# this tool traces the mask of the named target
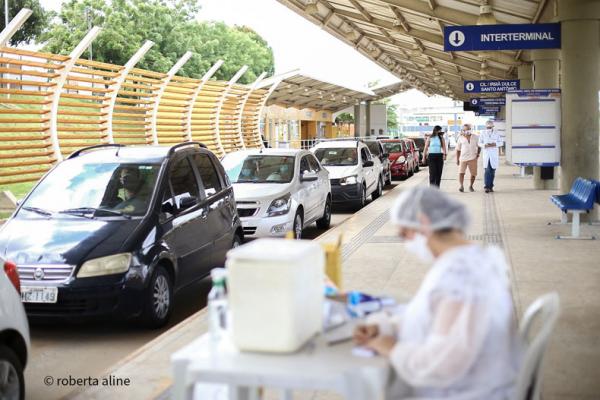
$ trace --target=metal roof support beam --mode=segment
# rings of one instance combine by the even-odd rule
[[[158,139],[157,124],[158,110],[160,103],[162,97],[166,88],[172,79],[175,75],[191,57],[193,52],[187,51],[171,68],[159,86],[158,91],[155,97],[151,117],[151,131],[153,139],[153,145],[159,145]]]
[[[423,54],[435,59],[458,65],[461,67],[478,73],[480,69],[480,63],[457,57],[453,59],[444,52],[429,49],[425,49]],[[394,46],[410,50],[410,45],[397,41],[391,41],[387,38],[372,34],[367,34],[367,37],[377,40],[382,41]],[[490,68],[491,76],[501,79],[505,79],[507,75],[506,72],[498,69]]]
[[[336,10],[336,13],[350,19],[365,23],[370,23],[389,30],[392,30],[396,27],[389,21],[376,18],[372,18],[371,22],[364,17],[364,16],[358,13],[341,10]],[[445,44],[442,36],[425,31],[418,30],[413,28],[408,32],[403,32],[405,35],[427,42],[442,46]],[[511,66],[519,63],[519,61],[515,60],[512,56],[504,54],[498,52],[489,58],[493,60],[506,65]]]
[[[113,128],[113,116],[117,98],[118,97],[118,93],[130,72],[141,59],[154,44],[155,43],[147,39],[144,43],[127,62],[122,70],[119,71],[119,74],[115,81],[109,88],[109,98],[105,102],[103,109],[107,112],[106,122],[107,126],[107,137],[108,143],[112,144],[114,143]]]
[[[222,65],[224,61],[219,59],[204,75],[201,79],[201,81],[195,89],[187,104],[187,108],[185,116],[185,133],[187,141],[192,141],[192,117],[194,105],[199,94],[207,81],[209,81],[211,78]]]
[[[0,46],[5,47],[14,35],[22,26],[31,15],[32,14],[32,10],[26,8],[22,8],[19,12],[0,33]]]
[[[223,92],[219,100],[217,109],[216,118],[216,136],[217,146],[222,155],[224,155],[225,151],[221,141],[220,132],[220,119],[222,108],[230,91],[233,86],[243,75],[247,71],[248,67],[247,65],[243,65],[238,71],[230,80],[227,86]]]
[[[63,161],[63,156],[60,147],[58,136],[58,130],[57,126],[59,102],[62,90],[67,80],[68,75],[78,60],[82,53],[86,50],[101,31],[100,27],[94,26],[72,51],[69,55],[69,59],[61,66],[63,66],[59,71],[59,75],[56,79],[56,85],[53,92],[50,113],[50,125],[49,130],[54,156],[57,161]]]

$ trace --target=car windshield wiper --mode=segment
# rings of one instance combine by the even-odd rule
[[[52,216],[53,214],[52,212],[41,208],[36,207],[24,206],[22,209],[40,214],[46,216]]]
[[[115,215],[125,217],[131,220],[131,216],[125,214],[119,211],[112,210],[103,208],[85,207],[80,207],[76,208],[67,209],[60,211],[60,213],[80,215],[86,217],[88,217],[84,214],[94,214],[98,212],[104,212]],[[88,218],[93,218],[93,216],[92,216]]]

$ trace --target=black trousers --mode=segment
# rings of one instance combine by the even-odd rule
[[[437,153],[431,154],[431,152],[428,156],[429,173],[429,177],[430,185],[440,187],[441,180],[443,169],[444,162],[442,153]]]

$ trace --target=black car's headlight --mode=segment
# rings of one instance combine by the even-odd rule
[[[77,274],[78,279],[79,278],[109,275],[127,272],[130,266],[132,257],[131,253],[123,253],[89,260],[84,263]]]
[[[291,194],[289,193],[285,195],[272,201],[267,211],[267,214],[269,217],[283,215],[287,214],[290,210],[291,206]]]

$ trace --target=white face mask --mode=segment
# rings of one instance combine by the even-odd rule
[[[408,251],[420,259],[423,263],[432,263],[435,258],[427,244],[427,237],[420,233],[415,233],[413,239],[405,241],[407,251]]]
[[[470,136],[472,133],[472,131],[468,130],[466,130],[465,133],[466,136]]]

